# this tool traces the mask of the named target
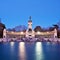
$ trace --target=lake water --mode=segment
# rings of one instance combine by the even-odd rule
[[[42,42],[38,42],[34,43],[30,42],[31,43],[18,42],[20,43],[16,42],[12,42],[8,43],[0,43],[0,60],[60,60],[60,44],[56,43]]]

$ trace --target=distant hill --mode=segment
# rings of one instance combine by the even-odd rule
[[[17,26],[13,29],[15,29],[15,31],[22,31],[27,30],[27,27],[24,25],[19,25],[21,26]]]
[[[26,31],[27,29],[28,28],[24,25],[18,25],[20,26],[15,26],[17,27],[6,29],[9,31],[16,31],[17,32],[22,31]]]

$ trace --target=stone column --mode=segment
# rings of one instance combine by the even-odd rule
[[[57,38],[57,29],[55,27],[54,32],[54,38]]]
[[[4,29],[3,32],[3,38],[6,38],[6,29]]]

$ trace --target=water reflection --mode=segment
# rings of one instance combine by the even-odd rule
[[[14,42],[10,42],[11,47],[15,46],[14,45]]]
[[[36,60],[43,60],[44,56],[43,54],[42,43],[41,42],[37,42],[36,45],[36,50],[35,48],[36,56]]]
[[[20,42],[19,45],[19,56],[20,60],[26,60],[26,56],[25,47],[25,43],[24,42]]]
[[[14,53],[14,46],[15,42],[10,42],[10,46],[11,50],[10,48],[11,54],[12,56]]]

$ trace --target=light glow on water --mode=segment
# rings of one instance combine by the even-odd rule
[[[14,49],[15,45],[14,47],[15,42],[10,42],[10,47],[11,51],[10,49],[11,53],[11,56],[15,55],[14,54]]]
[[[19,56],[21,60],[26,60],[26,56],[25,47],[25,43],[24,42],[20,42],[19,45]]]
[[[44,56],[43,54],[42,43],[41,42],[37,42],[36,45],[36,50],[35,48],[36,56],[36,60],[43,60]]]
[[[15,46],[14,45],[14,42],[10,42],[11,47]]]

